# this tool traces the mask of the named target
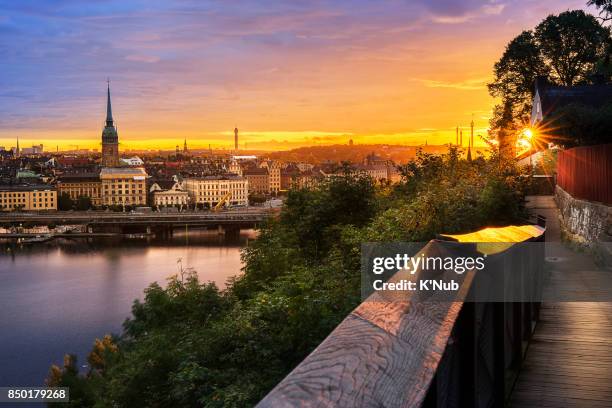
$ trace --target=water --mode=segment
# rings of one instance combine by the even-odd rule
[[[169,276],[177,273],[177,260],[182,259],[183,268],[194,268],[202,281],[213,281],[222,288],[229,277],[239,274],[241,269],[240,250],[254,235],[253,231],[243,231],[239,237],[231,241],[205,233],[184,235],[178,234],[168,240],[120,239],[59,240],[17,247],[0,242],[0,386],[42,386],[51,364],[61,364],[65,353],[77,354],[79,365],[86,364],[86,358],[95,338],[108,333],[119,333],[123,322],[129,316],[134,298],[143,299],[143,290],[154,281],[164,285]]]

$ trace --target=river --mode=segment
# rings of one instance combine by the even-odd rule
[[[223,289],[228,278],[241,272],[240,249],[256,236],[253,231],[242,231],[240,237],[230,240],[208,233],[177,234],[168,239],[63,239],[21,246],[0,242],[0,357],[0,386],[42,386],[51,363],[61,364],[65,353],[77,354],[79,365],[86,364],[86,358],[95,338],[108,333],[119,333],[123,322],[130,314],[132,302],[137,298],[143,299],[143,290],[152,282],[164,284],[169,276],[177,273],[180,259],[184,268],[193,268],[203,281],[213,281]]]

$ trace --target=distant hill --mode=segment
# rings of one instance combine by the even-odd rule
[[[282,151],[272,152],[267,155],[271,158],[286,161],[305,162],[315,164],[327,161],[332,161],[337,162],[341,161],[362,162],[367,155],[374,153],[382,158],[391,160],[397,163],[404,163],[415,157],[416,153],[419,148],[428,153],[445,153],[449,150],[447,145],[411,146],[389,145],[381,144],[361,145],[346,145],[311,146],[298,148],[286,151]]]

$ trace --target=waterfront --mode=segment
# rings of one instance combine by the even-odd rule
[[[1,330],[0,367],[0,386],[36,386],[42,384],[51,363],[60,364],[65,353],[77,354],[80,367],[86,364],[86,358],[95,338],[108,333],[119,333],[124,320],[129,316],[134,299],[143,297],[143,290],[154,280],[163,285],[169,276],[177,273],[179,258],[184,268],[193,268],[203,281],[213,281],[223,288],[228,278],[241,272],[240,248],[256,235],[250,230],[241,233],[239,238],[231,240],[205,233],[176,234],[168,240],[154,239],[147,240],[107,239],[60,239],[41,244],[18,246],[5,243],[0,244],[0,323]]]

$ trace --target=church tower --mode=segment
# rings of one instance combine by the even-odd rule
[[[110,89],[110,84],[108,81],[107,92],[107,109],[106,122],[102,134],[102,167],[115,167],[119,165],[118,138],[118,133],[113,121],[111,104]]]

